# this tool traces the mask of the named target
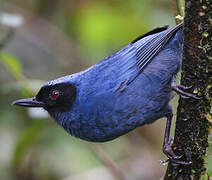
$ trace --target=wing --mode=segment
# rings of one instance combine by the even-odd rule
[[[182,28],[183,24],[184,23],[182,23],[171,28],[167,29],[167,26],[159,28],[157,28],[139,37],[130,43],[124,50],[120,51],[119,56],[121,60],[122,64],[120,70],[122,73],[124,77],[129,77],[127,80],[127,78],[123,81],[122,81],[120,85],[116,90],[126,89],[124,88],[131,83],[142,72],[147,65],[154,57],[156,55],[160,52],[167,43],[175,34],[178,30]]]
[[[137,59],[136,65],[139,67],[139,73],[143,70],[146,65],[150,62],[153,57],[161,51],[164,46],[173,35],[181,28],[183,24],[182,23],[180,24],[167,30],[163,30],[163,31],[154,35],[153,35],[143,43],[139,41],[134,42],[134,41],[132,42],[133,44],[137,49],[136,57]]]

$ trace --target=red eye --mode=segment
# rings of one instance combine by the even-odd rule
[[[50,97],[52,100],[56,100],[58,98],[60,94],[60,92],[56,90],[52,90],[50,93]]]

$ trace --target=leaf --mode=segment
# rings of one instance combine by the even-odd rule
[[[43,121],[35,120],[32,125],[24,130],[21,134],[19,138],[15,147],[14,153],[13,156],[13,165],[16,166],[21,162],[33,146],[38,140],[40,136],[40,134],[44,126],[44,122]]]
[[[22,70],[21,65],[18,60],[18,59],[15,58],[15,57],[8,53],[3,51],[0,51],[0,62],[4,63],[3,64],[7,69],[7,70],[11,72],[14,77],[15,77],[19,76],[18,77],[22,76]]]

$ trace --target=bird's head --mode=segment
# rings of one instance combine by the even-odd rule
[[[51,112],[65,112],[71,109],[72,106],[76,98],[76,95],[77,91],[75,85],[65,82],[66,83],[62,82],[62,83],[53,84],[51,83],[47,83],[49,84],[43,86],[35,97],[24,99],[18,100],[13,102],[12,104],[15,105],[27,107],[41,107],[48,111],[51,115]]]

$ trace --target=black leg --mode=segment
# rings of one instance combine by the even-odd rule
[[[171,124],[173,116],[173,113],[171,112],[167,114],[167,120],[165,132],[163,146],[163,151],[172,163],[174,166],[181,165],[188,165],[192,163],[190,162],[186,162],[178,160],[183,156],[179,156],[175,155],[171,147],[171,144],[169,142],[169,138],[170,134]]]
[[[177,93],[183,98],[189,98],[200,99],[200,98],[193,94],[185,92],[185,90],[192,88],[190,87],[192,86],[188,87],[178,84],[175,84],[175,82],[172,82],[171,86],[172,90],[173,90]]]

